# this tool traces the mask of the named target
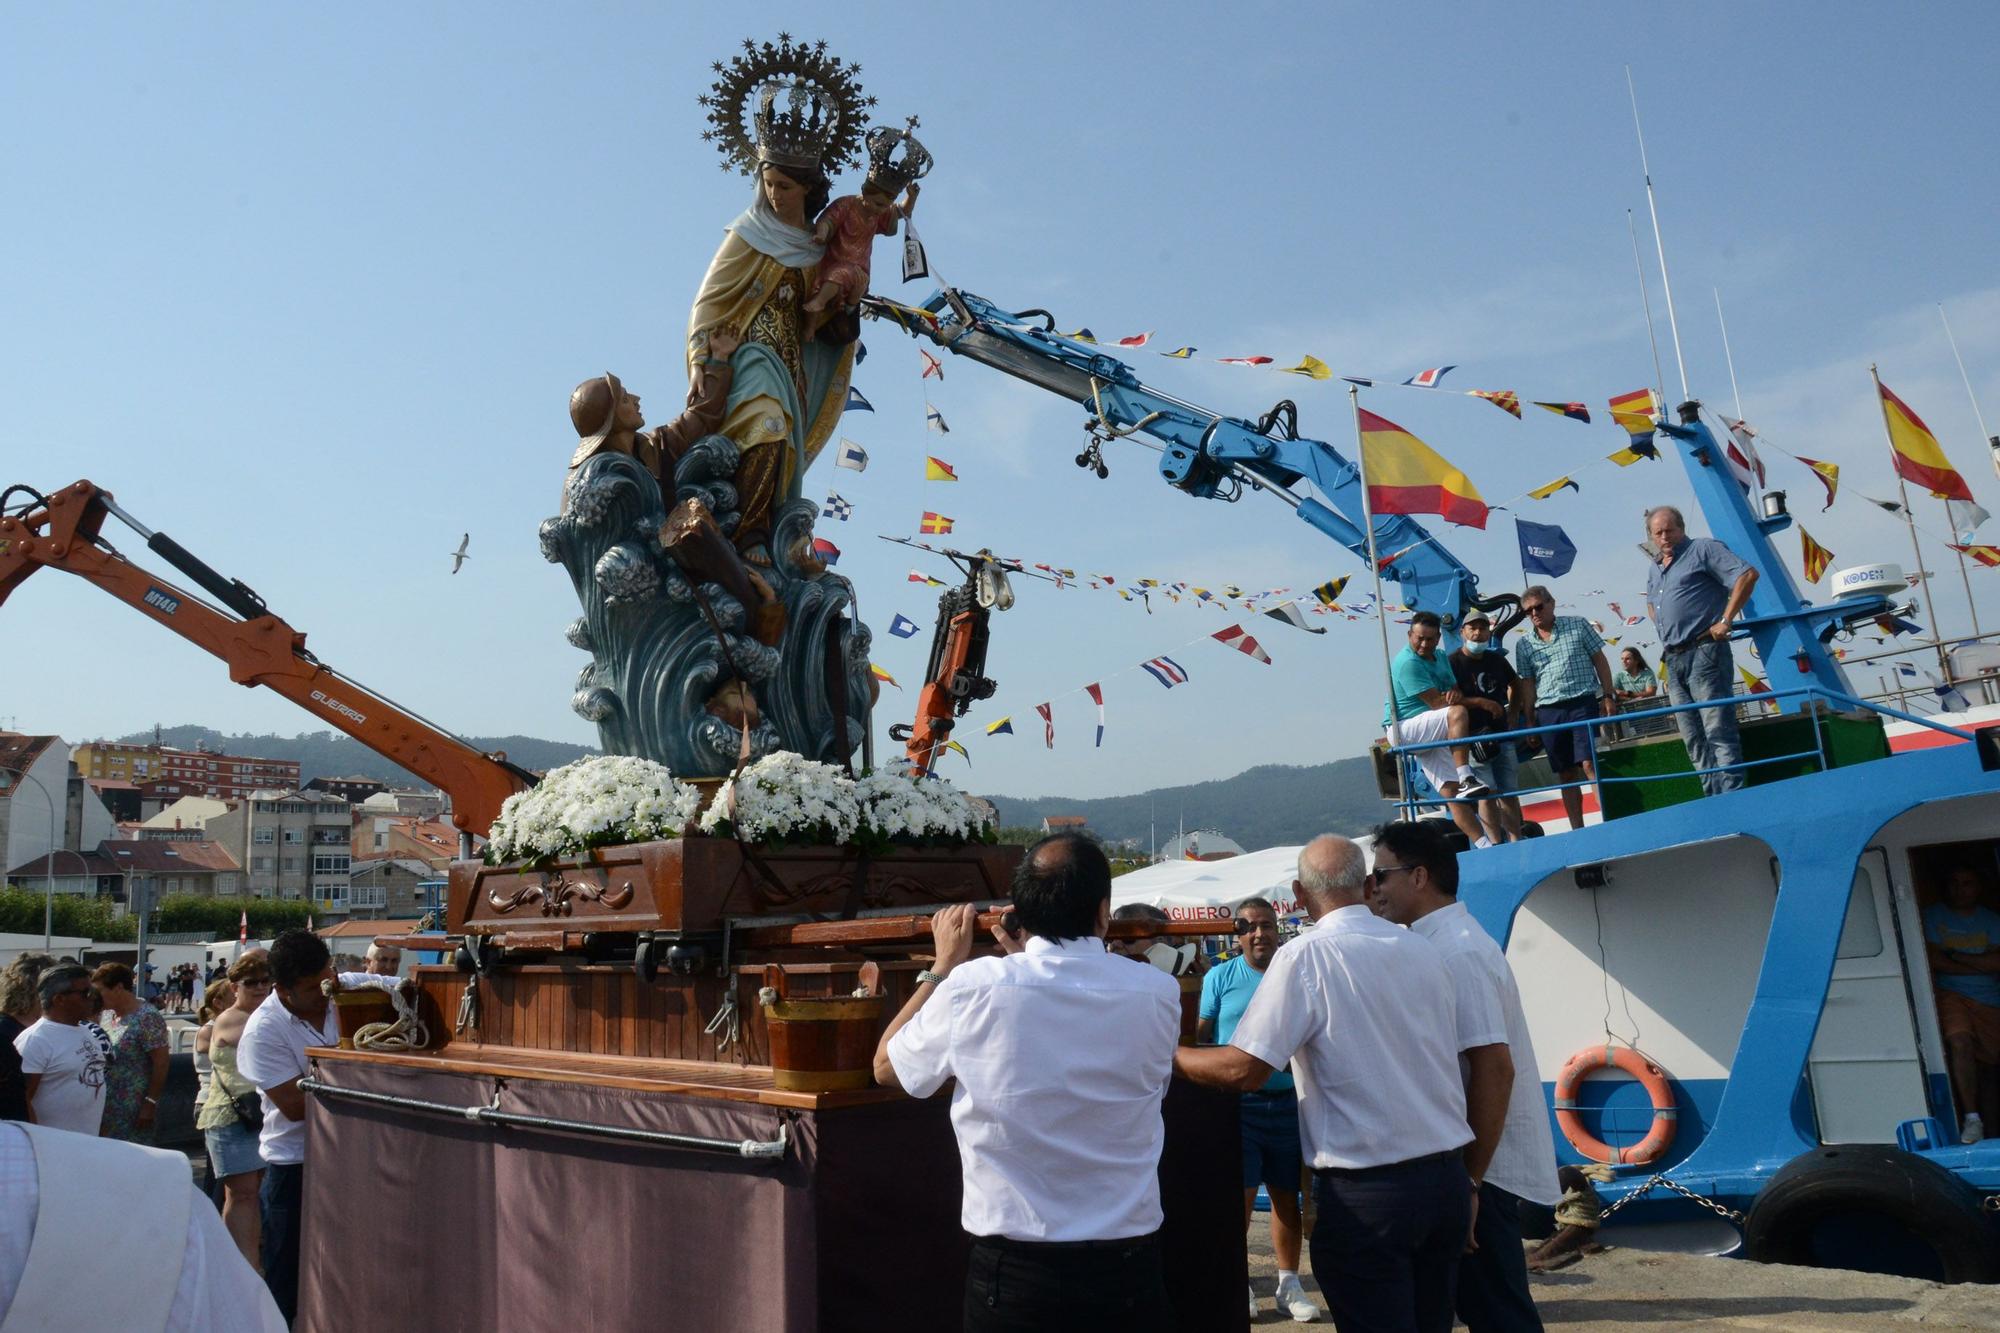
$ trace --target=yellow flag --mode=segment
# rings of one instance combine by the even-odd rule
[[[1647,456],[1627,447],[1607,456],[1609,460],[1622,467],[1631,465]]]
[[[1801,525],[1802,560],[1805,577],[1809,583],[1818,583],[1824,575],[1833,558],[1833,553],[1816,542]]]
[[[1301,375],[1317,380],[1326,380],[1332,378],[1332,372],[1326,364],[1314,356],[1305,355],[1298,366],[1281,368],[1285,373]]]
[[[1528,493],[1529,497],[1538,500],[1548,499],[1566,487],[1580,491],[1580,487],[1569,477],[1565,475],[1546,485]]]

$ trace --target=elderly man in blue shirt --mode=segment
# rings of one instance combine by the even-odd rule
[[[1732,697],[1735,684],[1734,660],[1729,643],[1732,622],[1741,611],[1757,581],[1757,572],[1714,538],[1689,538],[1681,511],[1664,504],[1647,511],[1647,530],[1656,554],[1648,579],[1647,602],[1662,644],[1669,700],[1675,705]],[[1733,767],[1744,760],[1733,704],[1711,709],[1691,709],[1674,715],[1704,791],[1712,796],[1744,785],[1743,772]]]

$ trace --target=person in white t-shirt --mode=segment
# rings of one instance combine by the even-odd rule
[[[44,1015],[15,1038],[15,1048],[20,1057],[33,1123],[94,1136],[100,1131],[106,1092],[106,1074],[111,1052],[109,1037],[88,1017],[99,1010],[89,971],[72,963],[49,968],[37,984]]]
[[[1165,1132],[1161,1110],[1180,1028],[1180,986],[1167,972],[1108,954],[1104,940],[1110,913],[1110,869],[1102,849],[1079,835],[1054,835],[1030,848],[1015,878],[1013,908],[1028,937],[1023,945],[995,929],[1005,956],[971,959],[976,914],[970,905],[947,907],[934,917],[935,962],[919,975],[913,996],[885,1031],[873,1060],[877,1082],[926,1098],[954,1078],[950,1116],[962,1160],[962,1225],[972,1240],[963,1310],[966,1333],[1023,1329],[1165,1329],[1173,1326],[1158,1235],[1163,1220],[1158,1173]]]
[[[1529,1288],[1519,1212],[1522,1200],[1550,1207],[1560,1201],[1553,1141],[1527,1022],[1514,975],[1503,951],[1457,899],[1458,860],[1434,825],[1405,822],[1386,824],[1375,831],[1374,851],[1384,917],[1431,941],[1443,955],[1456,990],[1459,1057],[1473,1142],[1465,1147],[1465,1167],[1478,1191],[1472,1249],[1459,1265],[1456,1312],[1471,1333],[1523,1330],[1538,1333],[1543,1328]]]

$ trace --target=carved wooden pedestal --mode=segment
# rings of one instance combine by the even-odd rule
[[[565,948],[571,935],[654,932],[677,936],[719,933],[726,919],[850,916],[866,911],[1007,898],[1021,847],[901,848],[875,858],[842,846],[759,849],[728,839],[693,837],[598,848],[586,857],[531,869],[456,861],[450,872],[448,926],[453,933],[508,936],[508,947]]]

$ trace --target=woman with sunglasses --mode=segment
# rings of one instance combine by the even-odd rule
[[[258,1089],[237,1070],[236,1052],[249,1016],[270,995],[273,980],[267,956],[260,950],[238,959],[227,975],[235,990],[233,1004],[216,1016],[209,1042],[212,1075],[207,1098],[198,1111],[197,1126],[203,1131],[212,1170],[223,1184],[223,1221],[247,1262],[258,1268],[260,1236],[259,1191],[264,1166],[258,1146],[262,1115]]]

